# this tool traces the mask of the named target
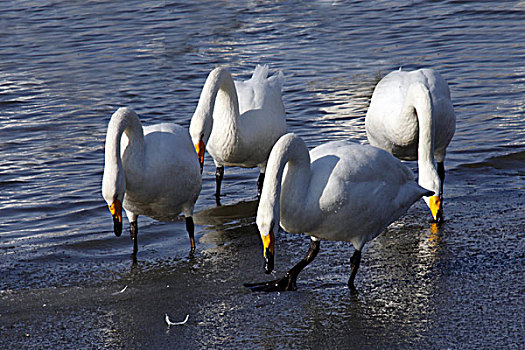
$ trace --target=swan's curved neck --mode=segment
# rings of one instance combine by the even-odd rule
[[[436,165],[434,161],[434,148],[435,122],[433,117],[432,102],[429,90],[423,83],[415,83],[410,86],[407,92],[407,96],[406,100],[405,109],[415,110],[417,116],[419,133],[418,138],[418,160],[419,182],[422,186],[437,193],[439,192],[440,182],[437,172]]]
[[[266,170],[265,180],[259,206],[259,210],[266,210],[268,215],[272,215],[278,224],[280,219],[281,205],[288,215],[293,215],[297,218],[306,213],[302,210],[308,190],[310,179],[310,158],[308,150],[303,140],[295,135],[289,134],[282,137],[275,145],[271,152]],[[285,193],[285,197],[281,198],[281,192]]]
[[[126,167],[131,166],[140,167],[144,162],[144,137],[142,125],[139,118],[132,110],[125,108],[119,108],[113,115],[109,123],[106,137],[105,154],[105,172],[104,176],[106,181],[117,181],[111,180],[112,176],[116,178],[123,169],[123,163],[122,158],[126,157]],[[125,153],[124,155],[120,147],[125,147]],[[125,133],[125,138],[122,137]]]
[[[223,68],[215,68],[209,75],[203,87],[197,107],[194,114],[197,118],[212,119],[207,124],[210,129],[215,125],[220,128],[226,128],[234,131],[238,129],[239,111],[239,107],[238,98],[233,78],[227,70]]]

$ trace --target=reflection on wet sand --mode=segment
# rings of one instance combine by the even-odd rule
[[[236,220],[255,217],[258,204],[258,200],[253,200],[251,201],[241,201],[234,204],[218,206],[202,210],[195,214],[194,217],[195,224],[200,225],[213,225],[224,224]]]
[[[239,229],[249,226],[254,224],[258,203],[258,200],[251,201],[243,201],[233,204],[214,207],[200,211],[194,217],[196,225],[204,226],[204,232],[199,232],[203,235],[199,238],[199,244],[212,244],[216,246],[220,246],[231,241],[231,234]]]

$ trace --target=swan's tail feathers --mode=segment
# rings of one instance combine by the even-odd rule
[[[269,67],[265,64],[266,65],[257,65],[250,80],[254,83],[259,83],[264,84],[268,83],[270,87],[277,89],[281,92],[284,81],[284,75],[282,71],[278,70],[275,74],[268,78]]]
[[[281,92],[284,81],[284,73],[280,70],[278,70],[277,73],[276,73],[268,79],[268,81],[270,85],[279,89]]]
[[[266,79],[267,79],[268,73],[268,69],[269,71],[268,65],[262,65],[258,64],[255,69],[252,75],[252,80],[261,82]]]

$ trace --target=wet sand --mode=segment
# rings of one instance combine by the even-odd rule
[[[392,225],[365,249],[362,266],[355,281],[360,295],[352,297],[346,285],[350,269],[348,262],[353,250],[351,244],[323,241],[318,258],[299,276],[297,292],[260,294],[248,291],[242,283],[269,279],[263,273],[260,240],[253,221],[257,202],[251,201],[203,211],[195,217],[200,229],[197,254],[190,259],[186,242],[183,238],[170,257],[149,250],[148,244],[139,251],[139,265],[132,267],[130,257],[124,257],[113,268],[92,262],[91,270],[105,266],[100,273],[93,271],[93,277],[71,282],[71,274],[56,272],[52,281],[40,281],[45,287],[4,289],[0,295],[0,348],[173,348],[188,349],[211,348],[429,348],[524,348],[524,315],[525,307],[523,216],[525,199],[523,174],[518,171],[514,176],[501,176],[495,171],[480,165],[475,178],[469,177],[470,167],[454,169],[447,176],[446,223],[438,229],[429,223],[423,202],[416,203],[402,219]],[[276,276],[281,275],[305,254],[309,244],[306,236],[280,233],[277,238]],[[168,327],[164,320],[166,312],[173,321],[182,321],[188,313],[189,319],[185,325]],[[75,261],[69,263],[80,268],[87,264]]]

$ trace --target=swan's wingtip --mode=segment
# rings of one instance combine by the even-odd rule
[[[279,80],[280,80],[281,84],[283,82],[285,77],[284,78],[284,74],[282,70],[280,68],[272,77],[272,78],[274,77]]]
[[[275,86],[280,90],[282,90],[282,87],[284,83],[285,79],[283,71],[279,69],[279,70],[275,71],[277,72],[269,78],[268,77],[268,82],[269,82],[274,86]]]

